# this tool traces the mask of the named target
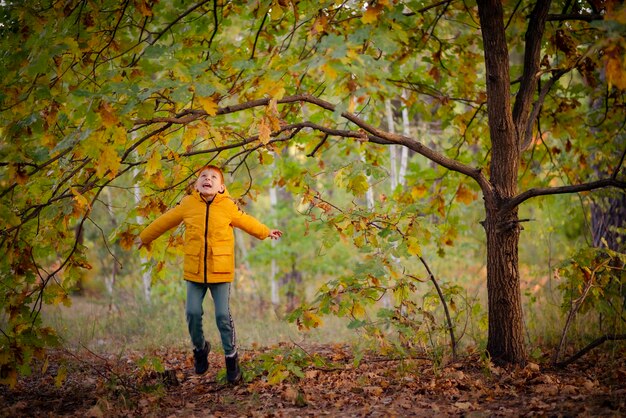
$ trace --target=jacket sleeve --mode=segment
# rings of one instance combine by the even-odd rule
[[[183,220],[184,207],[186,198],[182,198],[184,199],[176,206],[160,216],[146,227],[140,234],[140,238],[145,245],[149,244],[168,230],[173,228],[180,224]]]
[[[228,200],[229,208],[229,212],[231,216],[231,225],[238,228],[255,237],[262,240],[267,238],[269,235],[270,229],[252,216],[247,214],[240,210],[238,206],[230,199]]]

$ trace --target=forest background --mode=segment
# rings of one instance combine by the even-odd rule
[[[259,376],[273,384],[305,378],[303,360],[293,354],[318,343],[348,344],[355,364],[372,352],[387,358],[425,357],[440,366],[465,355],[478,355],[486,365],[566,364],[581,348],[599,345],[618,358],[624,336],[624,188],[626,56],[626,10],[621,1],[439,1],[269,1],[265,2],[108,0],[97,2],[83,1],[4,1],[0,7],[1,70],[0,116],[1,305],[0,381],[14,388],[19,378],[47,368],[50,347],[97,353],[189,347],[184,324],[184,289],[181,278],[182,228],[159,239],[149,252],[132,246],[142,227],[182,199],[200,166],[209,163],[224,167],[228,189],[244,210],[285,233],[279,243],[259,242],[237,233],[237,275],[232,298],[240,346],[254,354],[257,347],[279,344],[271,357],[258,356]],[[162,359],[145,355],[138,366],[163,372]],[[62,386],[68,368],[61,365],[54,379]]]

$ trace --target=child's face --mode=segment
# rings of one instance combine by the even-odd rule
[[[214,169],[204,169],[200,174],[197,180],[196,179],[195,187],[200,193],[206,197],[211,197],[215,195],[224,191],[225,187],[223,183],[221,173]]]

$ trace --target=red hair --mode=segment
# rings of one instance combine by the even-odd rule
[[[198,175],[199,175],[205,170],[213,170],[217,171],[220,175],[220,177],[223,185],[224,184],[225,184],[224,180],[224,176],[222,170],[218,167],[214,165],[206,165],[201,168],[201,169],[197,171]]]
[[[195,188],[195,184],[200,174],[205,170],[214,170],[218,172],[222,181],[222,184],[225,184],[224,180],[224,176],[222,171],[218,166],[212,165],[205,165],[196,171],[197,177],[194,179],[190,178],[188,184],[185,189],[186,194],[191,194]]]

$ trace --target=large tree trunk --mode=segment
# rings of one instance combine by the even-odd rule
[[[509,212],[506,217],[498,216],[497,212],[488,209],[486,220],[484,224],[487,236],[487,278],[489,323],[487,351],[495,363],[514,363],[523,364],[526,360],[526,351],[523,330],[523,315],[521,301],[518,259],[519,225],[516,212]]]
[[[523,321],[518,264],[519,223],[516,209],[504,212],[500,210],[503,204],[517,193],[517,180],[520,152],[511,110],[508,50],[505,36],[503,12],[500,0],[479,0],[478,6],[484,45],[487,85],[487,106],[492,148],[490,170],[490,182],[493,190],[482,190],[485,194],[486,219],[484,223],[487,237],[487,287],[488,293],[489,327],[487,350],[493,360],[499,363],[512,363],[523,364],[526,360],[526,351],[523,334]]]

